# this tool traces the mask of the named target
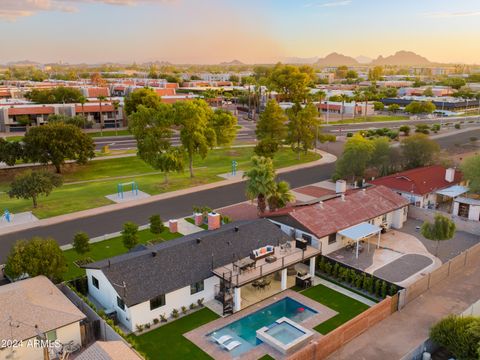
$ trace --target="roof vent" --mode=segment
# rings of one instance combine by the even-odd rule
[[[200,244],[202,240],[199,238],[196,239],[197,244]]]
[[[236,225],[234,228],[235,233],[236,232],[240,231],[239,230],[239,229]]]
[[[157,253],[158,252],[153,251],[151,252],[152,256],[152,257],[156,257]]]

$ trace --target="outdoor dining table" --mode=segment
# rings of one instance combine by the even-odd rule
[[[255,260],[254,260],[250,258],[244,258],[234,263],[234,267],[238,268],[240,272],[253,267],[255,266]]]

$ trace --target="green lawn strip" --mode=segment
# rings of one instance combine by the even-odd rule
[[[374,302],[378,303],[380,300],[372,296],[361,291],[356,288],[347,286],[347,285],[334,279],[333,279],[322,274],[316,274],[316,275],[323,279],[324,279],[343,288],[359,295]]]
[[[66,250],[64,253],[67,263],[68,269],[64,276],[64,280],[71,280],[85,275],[85,270],[75,265],[74,262],[83,258],[90,258],[95,261],[101,260],[122,254],[127,252],[127,249],[123,246],[122,237],[121,236],[90,244],[90,251],[86,254],[81,256],[73,249]],[[139,239],[139,243],[144,244],[153,241],[165,241],[177,238],[183,235],[176,233],[172,233],[167,229],[160,234],[152,234],[149,229],[138,231]]]
[[[181,318],[158,328],[138,336],[131,335],[131,337],[137,345],[137,349],[146,355],[147,359],[151,360],[158,359],[174,359],[179,360],[183,359],[188,360],[211,359],[211,357],[182,335],[186,333],[218,318],[219,316],[206,307],[187,316]]]
[[[263,356],[258,359],[259,360],[274,360],[274,358],[267,354]]]
[[[184,219],[186,220],[186,221],[196,226],[198,225],[195,225],[195,222],[193,218],[188,217]],[[203,228],[204,230],[208,230],[208,225],[206,224],[202,224],[199,226],[197,226]]]
[[[378,116],[367,116],[367,118],[363,117],[360,117],[353,119],[336,120],[327,122],[330,124],[348,124],[352,123],[373,122],[381,122],[394,121],[407,120],[410,118],[409,117],[401,115],[392,115],[388,116],[384,115],[380,115]]]
[[[103,136],[102,133],[100,131],[96,132],[88,132],[87,134],[92,137],[94,138],[105,137],[124,136],[131,135],[131,134],[128,130],[124,129],[126,130],[117,130],[117,132],[114,131],[116,130],[109,130],[103,131]]]
[[[93,208],[114,203],[104,196],[117,193],[117,183],[137,182],[140,190],[153,195],[220,181],[219,174],[231,172],[231,160],[237,160],[239,170],[247,170],[250,165],[250,159],[253,154],[253,147],[214,150],[204,159],[196,158],[194,163],[195,167],[195,178],[190,178],[188,172],[169,174],[169,183],[165,185],[163,174],[145,175],[156,171],[137,157],[118,158],[92,161],[87,164],[73,167],[74,171],[68,170],[63,173],[65,182],[63,186],[53,191],[48,197],[40,196],[38,200],[38,208],[33,210],[34,215],[40,219]],[[296,158],[296,154],[287,148],[283,148],[275,157],[274,163],[277,168],[317,160],[319,155],[312,153],[302,154],[300,162]],[[32,200],[16,199],[10,199],[6,193],[0,193],[0,204],[14,214],[20,212],[32,210]],[[9,187],[9,181],[0,181],[0,191],[7,191]],[[68,184],[68,182],[83,181],[98,180],[94,182],[75,184]],[[110,177],[132,176],[120,179],[109,179]]]
[[[328,333],[361,313],[369,308],[368,306],[358,301],[338,292],[323,285],[319,285],[302,291],[301,294],[310,298],[339,313],[332,318],[320,324],[313,329],[324,335]]]
[[[19,141],[23,139],[23,136],[8,136],[4,139],[10,142]]]

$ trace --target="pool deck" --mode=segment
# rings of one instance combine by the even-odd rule
[[[234,358],[229,352],[223,349],[217,344],[211,341],[207,335],[259,310],[287,297],[291,298],[318,312],[319,313],[301,322],[300,325],[311,330],[316,326],[338,314],[331,309],[319,303],[292,290],[286,290],[278,294],[224,318],[220,318],[184,334],[185,337],[215,359],[222,360],[230,360]],[[284,359],[287,357],[264,343],[255,347],[251,350],[242,354],[239,358],[247,360],[255,360],[267,354],[277,359]],[[323,336],[314,330],[314,336],[310,341],[316,341]]]

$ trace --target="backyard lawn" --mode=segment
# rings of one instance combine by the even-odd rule
[[[206,307],[191,314],[139,336],[131,335],[132,338],[138,346],[137,349],[146,355],[147,359],[151,360],[158,359],[183,359],[187,360],[198,359],[211,359],[211,357],[194,344],[185,338],[183,334],[214,320],[220,317]]]
[[[68,269],[64,276],[64,280],[71,280],[85,275],[85,270],[74,264],[74,262],[82,258],[89,258],[95,261],[97,261],[119,255],[127,252],[127,249],[123,246],[122,237],[121,236],[90,244],[90,252],[81,256],[73,249],[63,251],[67,262]],[[144,244],[155,241],[165,241],[177,238],[183,235],[176,233],[170,233],[168,228],[160,234],[152,234],[149,229],[142,230],[138,232],[139,238],[139,243]]]
[[[173,173],[169,175],[169,184],[164,183],[164,175],[136,157],[127,157],[93,161],[85,165],[67,164],[64,173],[64,185],[58,189],[54,190],[48,197],[42,196],[38,198],[38,208],[32,211],[40,219],[97,207],[114,203],[104,196],[117,193],[117,184],[133,181],[137,182],[140,190],[152,195],[223,180],[217,175],[230,172],[232,159],[238,162],[237,170],[247,170],[250,165],[250,159],[253,154],[253,147],[239,147],[241,148],[218,149],[212,150],[205,159],[195,158],[194,163],[195,178],[190,178],[188,171],[181,173]],[[7,194],[11,178],[6,175],[0,181],[0,204],[14,214],[20,212],[32,210],[31,200],[17,199],[10,199]],[[288,166],[317,160],[320,156],[314,153],[302,154],[300,161],[296,160],[296,154],[288,148],[283,148],[275,155],[274,164],[277,169]]]
[[[318,285],[300,292],[301,294],[310,298],[339,313],[332,318],[318,325],[314,329],[320,333],[325,335],[369,308],[368,306],[358,301],[331,289],[323,285]]]

